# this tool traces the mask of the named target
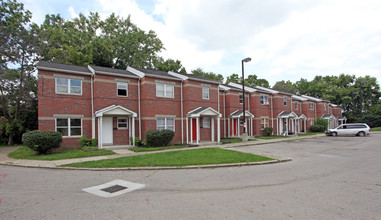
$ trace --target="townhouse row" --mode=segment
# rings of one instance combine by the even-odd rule
[[[175,132],[173,143],[191,144],[203,141],[210,142],[220,142],[220,138],[241,137],[244,125],[249,136],[262,135],[264,127],[274,127],[273,135],[288,135],[307,131],[317,118],[321,117],[328,120],[331,128],[347,120],[342,115],[340,107],[323,100],[303,95],[299,96],[261,87],[245,87],[245,95],[242,94],[242,86],[234,83],[225,86],[219,82],[191,74],[158,71],[129,67],[125,70],[94,66],[85,67],[42,61],[38,63],[38,120],[39,130],[53,130],[63,133],[63,145],[78,146],[81,135],[90,138],[97,138],[99,147],[110,145],[133,145],[137,136],[143,140],[147,131],[153,129],[169,129]],[[243,102],[245,98],[245,118],[243,120]]]

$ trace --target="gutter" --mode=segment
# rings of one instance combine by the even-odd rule
[[[89,65],[88,68],[92,74],[91,77],[91,109],[92,113],[91,111],[92,117],[92,139],[96,138],[95,137],[95,123],[94,106],[94,82],[95,72]]]

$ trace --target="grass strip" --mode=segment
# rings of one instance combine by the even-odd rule
[[[264,139],[265,140],[272,139],[287,138],[290,136],[259,136],[255,138],[260,139]]]
[[[375,128],[371,128],[371,131],[381,131],[381,127],[373,127]]]
[[[99,168],[110,168],[133,167],[144,167],[167,166],[173,166],[177,167],[193,165],[200,165],[223,164],[253,162],[273,160],[272,158],[229,150],[218,148],[204,148],[202,149],[184,150],[180,151],[164,152],[152,154],[141,155],[110,159],[84,162],[61,165],[63,167]]]
[[[90,151],[85,152],[81,150],[67,150],[60,152],[50,154],[46,155],[37,155],[34,151],[27,147],[23,146],[15,151],[8,154],[8,157],[16,159],[20,159],[41,160],[49,160],[47,161],[56,160],[66,159],[79,158],[85,157],[100,156],[116,154],[114,152],[110,150]]]
[[[128,150],[135,152],[142,152],[157,151],[171,149],[186,148],[190,146],[181,145],[177,145],[179,146],[174,146],[158,147],[137,147],[131,148]]]

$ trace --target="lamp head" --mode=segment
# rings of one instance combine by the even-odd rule
[[[250,62],[251,60],[251,58],[249,57],[246,58],[241,61],[244,62]]]

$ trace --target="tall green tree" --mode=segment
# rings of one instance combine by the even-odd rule
[[[194,75],[201,76],[205,77],[206,78],[214,80],[219,81],[222,83],[224,79],[224,78],[221,74],[217,74],[212,72],[206,72],[201,69],[202,68],[199,68],[195,69],[191,71]]]
[[[8,140],[8,144],[12,144],[15,137],[20,137],[22,133],[26,128],[24,123],[32,118],[24,116],[29,113],[36,115],[36,108],[31,111],[25,111],[36,103],[36,80],[32,73],[34,70],[34,65],[36,60],[37,30],[37,26],[30,23],[31,14],[28,10],[24,10],[23,4],[11,0],[1,2],[0,9],[0,38],[2,39],[0,48],[1,52],[0,81],[0,96],[1,118],[0,127],[2,134],[7,136]],[[30,126],[35,127],[35,124]]]
[[[41,39],[40,51],[40,55],[43,60],[52,61],[69,64],[86,66],[90,64],[109,67],[124,69],[128,66],[155,69],[157,64],[160,60],[158,53],[164,49],[163,44],[156,34],[151,30],[147,32],[142,30],[132,23],[130,17],[124,18],[112,14],[104,20],[101,19],[98,13],[92,13],[87,17],[82,14],[71,20],[65,20],[59,15],[47,15],[42,25],[40,26],[39,35]]]
[[[164,59],[160,58],[162,59],[159,59],[157,64],[155,65],[157,70],[163,71],[166,72],[171,71],[179,73],[186,73],[186,71],[185,67],[182,66],[181,61],[178,60],[168,59],[164,61]]]
[[[280,81],[276,82],[276,83],[272,88],[272,89],[285,92],[289,93],[294,94],[296,93],[296,89],[293,83],[290,81],[289,80],[287,81],[281,80],[283,81]]]
[[[255,75],[248,75],[246,79],[245,77],[245,85],[255,87],[255,86],[259,86],[269,88],[269,82],[265,79],[257,79],[259,78]],[[229,76],[228,76],[225,82],[225,84],[227,84],[231,82],[235,83],[242,84],[242,77],[238,76],[238,74],[233,74]]]

